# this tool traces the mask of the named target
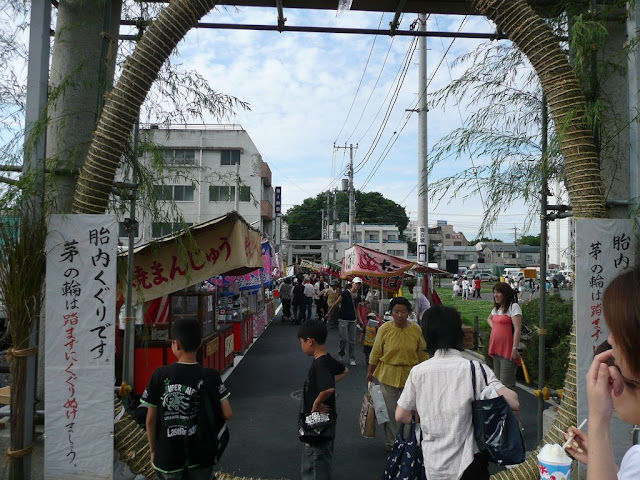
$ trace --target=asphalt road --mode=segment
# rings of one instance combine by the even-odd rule
[[[240,476],[264,479],[300,479],[299,469],[302,446],[297,437],[297,416],[300,404],[300,391],[312,359],[301,352],[296,334],[296,326],[282,323],[277,318],[264,332],[225,381],[231,393],[230,401],[235,415],[230,423],[231,441],[219,465],[220,470]],[[382,426],[378,425],[376,439],[361,438],[358,425],[359,412],[366,387],[364,357],[360,347],[357,358],[358,366],[349,367],[350,373],[337,387],[337,402],[338,420],[333,460],[334,480],[367,480],[380,478],[386,462]],[[537,398],[518,388],[521,405],[521,413],[527,450],[535,447]],[[338,342],[338,330],[329,330],[328,351],[337,358]]]

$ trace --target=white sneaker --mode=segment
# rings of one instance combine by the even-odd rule
[[[351,359],[350,362],[350,366],[356,366],[357,364],[356,365],[356,361],[355,359]]]

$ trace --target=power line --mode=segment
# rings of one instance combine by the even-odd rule
[[[400,77],[397,82],[390,101],[381,124],[375,136],[372,144],[363,158],[357,166],[355,172],[359,172],[368,161],[375,150],[379,142],[386,127],[402,87],[411,63],[411,60],[415,51],[416,39],[414,39],[410,46],[405,59]]]
[[[377,78],[364,106],[361,114],[351,134],[346,140],[347,144],[351,138],[355,133],[365,113],[371,99],[376,89],[383,72],[392,49],[393,44],[396,37],[394,35],[391,39],[388,50]]]
[[[361,77],[352,102],[346,117],[338,134],[335,139],[334,143],[336,143],[346,124],[350,115],[357,98],[358,93],[362,84],[363,80],[367,70],[368,65],[372,55],[375,45],[378,36],[376,35],[373,40],[369,54]],[[384,11],[381,16],[378,28],[379,29],[382,22],[384,15]]]
[[[392,137],[393,141],[387,150],[385,146],[386,152],[383,148],[383,153],[374,166],[361,188],[363,190],[375,174],[387,156],[391,149],[395,144],[399,135],[405,128],[410,118],[410,113],[399,131],[396,129],[394,132],[395,137]],[[456,39],[454,36],[449,46],[443,54],[424,90],[420,95],[413,108],[409,110],[410,112],[415,111],[415,107],[419,105],[422,98],[426,93],[428,88],[435,77],[435,76],[442,64],[445,60],[448,53]],[[469,17],[465,16],[458,28],[457,33],[459,33]],[[391,141],[391,138],[387,143],[388,146]],[[361,166],[358,171],[362,169]]]

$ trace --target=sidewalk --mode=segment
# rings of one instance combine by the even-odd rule
[[[298,479],[302,447],[297,437],[297,416],[300,404],[300,391],[312,359],[301,353],[296,334],[297,326],[275,320],[255,343],[225,381],[231,393],[230,401],[235,415],[230,423],[231,441],[219,466],[220,471],[240,476],[267,479]],[[363,439],[359,433],[358,419],[363,396],[366,388],[364,355],[360,350],[357,355],[358,365],[350,368],[350,374],[337,387],[337,400],[338,420],[333,463],[335,480],[367,480],[380,478],[386,463],[382,426],[377,425],[377,439]],[[533,449],[536,444],[537,397],[517,387],[521,405],[521,413],[527,450]],[[338,343],[338,330],[330,330],[327,344],[329,353],[337,357]]]

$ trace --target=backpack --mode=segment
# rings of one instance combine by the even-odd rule
[[[205,381],[204,375],[197,389],[197,394],[200,400],[195,433],[190,436],[185,436],[185,447],[189,453],[188,457],[193,456],[202,460],[201,464],[205,466],[216,465],[227,447],[230,438],[229,431],[222,413],[220,402],[220,396],[218,391]]]

